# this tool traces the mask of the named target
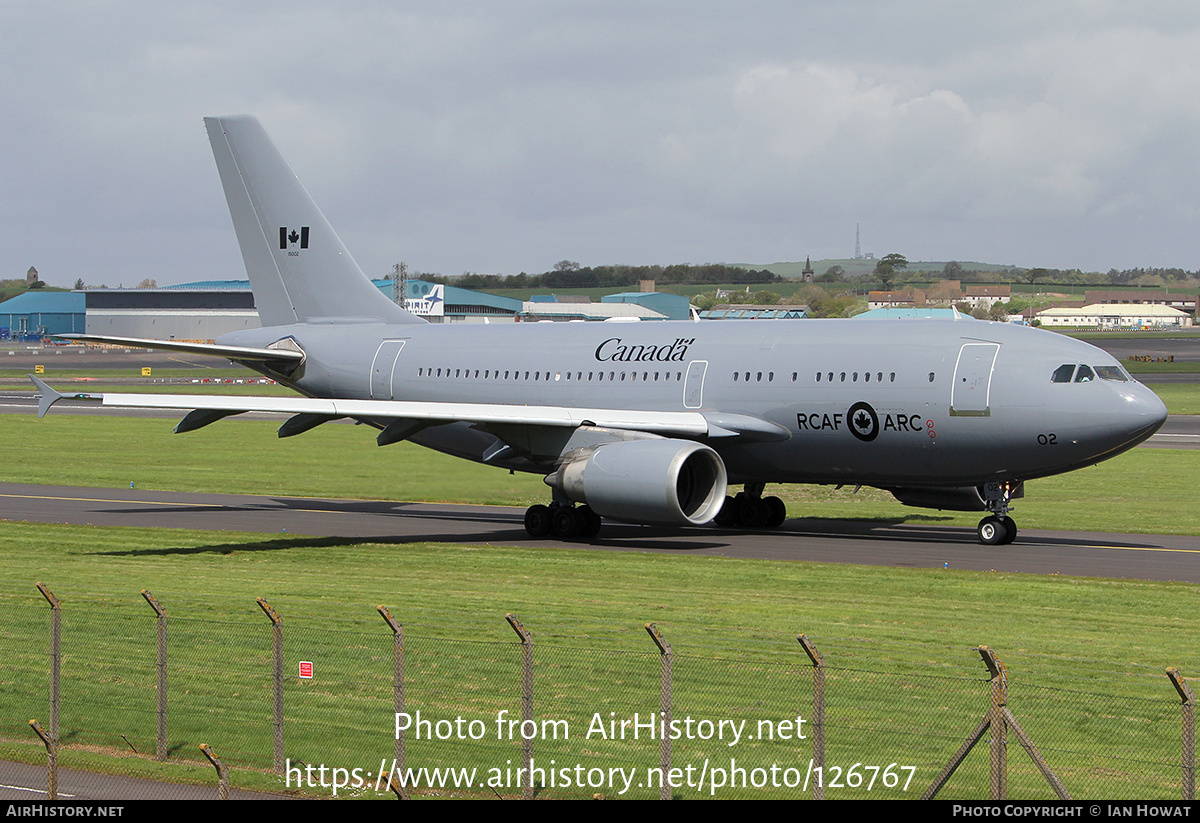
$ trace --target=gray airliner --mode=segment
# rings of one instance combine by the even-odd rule
[[[365,276],[256,119],[234,115],[205,121],[263,328],[225,334],[212,345],[72,334],[65,337],[219,356],[240,363],[296,390],[297,398],[59,393],[39,380],[39,416],[61,397],[97,400],[105,404],[187,410],[175,432],[191,431],[242,411],[289,413],[277,434],[292,437],[329,421],[347,417],[373,427],[380,446],[404,440],[501,469],[543,474],[551,501],[527,509],[524,527],[533,536],[591,537],[606,519],[637,524],[769,528],[785,521],[784,504],[762,492],[767,483],[834,484],[885,488],[903,503],[922,507],[986,512],[977,529],[984,544],[1007,544],[1017,536],[1010,503],[1023,495],[1024,481],[1071,471],[1117,455],[1150,437],[1167,418],[1164,404],[1108,354],[1086,343],[1041,330],[973,320],[674,321],[633,323],[431,324],[391,302]]]

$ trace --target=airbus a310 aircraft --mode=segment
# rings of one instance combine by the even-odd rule
[[[552,502],[527,509],[524,527],[533,536],[581,537],[595,535],[603,518],[641,524],[773,527],[786,518],[781,500],[761,495],[766,483],[850,484],[887,488],[903,503],[930,508],[988,511],[977,530],[983,544],[1011,543],[1017,530],[1007,512],[1027,480],[1067,472],[1120,454],[1151,436],[1168,416],[1163,403],[1108,354],[1085,343],[1036,329],[972,320],[825,320],[459,325],[431,324],[389,301],[365,276],[256,119],[240,116],[205,119],[206,125],[263,327],[224,335],[209,345],[81,335],[63,337],[220,356],[238,362],[298,391],[297,398],[58,393],[40,380],[39,416],[61,397],[100,400],[103,404],[189,410],[174,430],[185,433],[246,410],[289,413],[278,436],[294,436],[333,419],[350,418],[375,428],[380,446],[405,440],[495,467],[545,475]]]

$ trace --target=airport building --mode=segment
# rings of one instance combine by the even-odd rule
[[[28,292],[0,305],[0,327],[32,337],[71,332],[102,335],[209,342],[226,333],[261,326],[249,280],[211,280],[155,289],[90,289],[72,292]],[[478,323],[624,319],[631,320],[688,319],[690,305],[687,297],[659,292],[610,294],[593,303],[586,297],[543,295],[526,301],[415,279],[403,282],[405,308],[435,323]],[[388,278],[372,281],[388,299],[394,300],[399,287]]]
[[[1060,327],[1109,329],[1124,328],[1179,328],[1193,326],[1193,317],[1186,312],[1169,306],[1156,304],[1091,304],[1080,307],[1070,307],[1062,306],[1043,310],[1036,314],[1036,318],[1043,327],[1052,328]]]
[[[68,333],[82,333],[85,329],[85,305],[82,293],[33,290],[18,295],[0,304],[0,339],[17,340],[39,338],[46,335]]]

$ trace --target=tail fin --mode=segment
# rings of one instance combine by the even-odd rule
[[[302,184],[255,118],[246,116],[204,118],[260,317],[266,327],[329,318],[350,318],[398,323],[421,323],[426,322],[391,302],[362,272]]]

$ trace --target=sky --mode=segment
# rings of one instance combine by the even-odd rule
[[[201,118],[208,115],[257,115],[366,273],[381,278],[400,260],[412,270],[445,274],[543,272],[565,258],[585,266],[726,262],[759,263],[852,257],[858,225],[864,253],[1098,271],[1136,267],[1200,268],[1196,237],[1200,214],[1200,5],[1193,2],[964,2],[960,0],[742,0],[430,2],[145,2],[138,0],[0,0],[0,279],[20,277],[33,265],[50,286],[135,284],[150,277],[162,285],[245,276]]]

